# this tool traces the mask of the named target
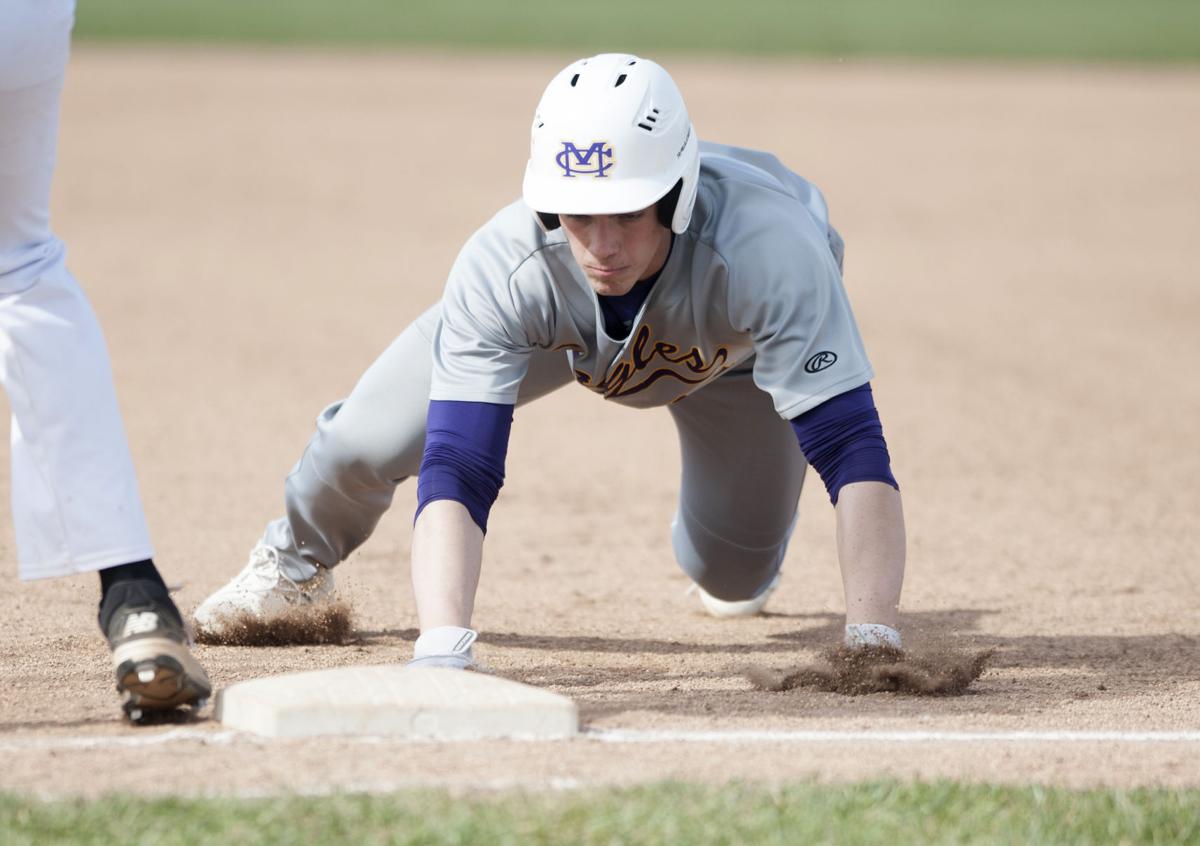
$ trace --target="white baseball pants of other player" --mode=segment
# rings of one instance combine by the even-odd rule
[[[710,594],[726,601],[752,598],[772,581],[782,562],[792,527],[806,467],[792,427],[775,412],[770,396],[753,384],[752,359],[669,407],[679,433],[682,456],[682,477],[679,507],[671,531],[676,560],[688,576]],[[270,523],[261,542],[278,550],[280,567],[288,577],[299,582],[313,577],[317,566],[334,567],[367,539],[391,503],[397,484],[418,473],[423,454],[432,365],[432,340],[439,317],[440,304],[426,311],[370,366],[347,399],[328,406],[317,419],[317,430],[285,483],[286,516]],[[521,386],[520,406],[575,380],[564,352],[536,352]],[[597,398],[580,390],[579,402],[596,402]]]
[[[21,579],[63,576],[151,558],[153,553],[115,394],[106,345],[91,306],[64,264],[65,248],[49,229],[50,186],[55,160],[59,106],[74,15],[74,0],[4,0],[0,5],[0,376],[11,404],[12,500]]]

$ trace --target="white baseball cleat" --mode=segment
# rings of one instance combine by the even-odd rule
[[[692,585],[699,595],[703,606],[710,615],[718,618],[747,617],[761,613],[766,603],[779,584],[781,577],[781,572],[777,572],[771,582],[755,596],[746,600],[728,601],[719,599],[709,594],[697,585]]]
[[[195,610],[193,617],[199,633],[220,634],[227,623],[249,616],[265,621],[299,607],[320,605],[333,602],[334,594],[334,581],[332,571],[319,566],[316,575],[307,580],[295,581],[282,572],[277,549],[260,543],[252,550],[248,563],[242,571],[228,583],[210,596]]]

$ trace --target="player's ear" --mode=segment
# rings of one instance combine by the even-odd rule
[[[683,185],[683,178],[676,182],[675,186],[656,203],[656,211],[658,220],[664,227],[671,229],[676,209]]]
[[[550,232],[560,227],[559,215],[555,214],[540,212],[535,212],[540,223],[545,231]]]

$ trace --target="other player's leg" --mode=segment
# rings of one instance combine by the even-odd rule
[[[682,472],[679,507],[672,525],[672,542],[678,564],[699,587],[705,609],[716,616],[745,616],[759,612],[776,585],[797,512],[797,505],[807,466],[789,423],[778,416],[768,395],[755,385],[749,369],[729,373],[669,407],[680,437]]]
[[[0,374],[12,408],[12,503],[21,579],[33,579],[100,571],[101,588],[100,622],[112,650],[117,685],[131,713],[198,704],[208,696],[211,688],[203,670],[190,653],[182,621],[154,565],[140,497],[116,399],[104,339],[88,300],[64,266],[64,247],[49,230],[49,199],[56,147],[59,103],[74,3],[48,0],[0,5]]]

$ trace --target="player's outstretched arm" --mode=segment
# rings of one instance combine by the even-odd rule
[[[906,537],[900,493],[889,484],[872,481],[849,483],[840,489],[836,507],[838,552],[846,603],[847,625],[881,624],[898,630],[898,608],[904,575],[906,551]]]
[[[801,448],[812,467],[818,472],[836,508],[837,541],[847,612],[845,643],[852,647],[887,645],[899,648],[898,608],[905,566],[905,530],[898,484],[890,468],[890,458],[869,384],[865,384],[822,403],[791,421]]]
[[[439,627],[449,626],[469,629],[480,574],[484,534],[463,504],[453,500],[439,500],[430,503],[422,510],[415,524],[412,550],[411,573],[421,632],[428,632]]]

